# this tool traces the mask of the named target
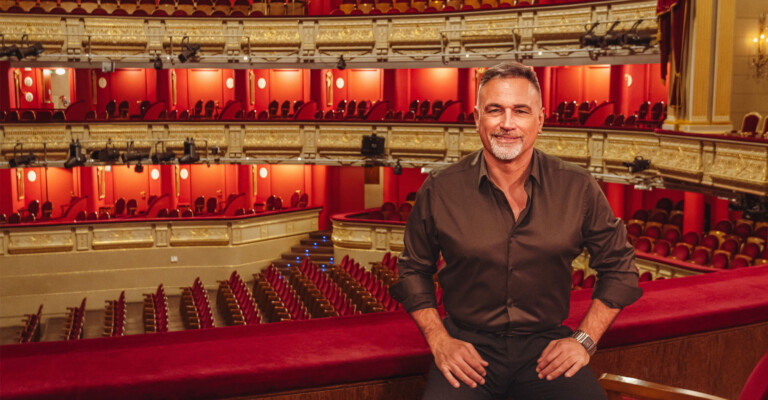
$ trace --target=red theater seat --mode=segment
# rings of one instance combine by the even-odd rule
[[[689,261],[694,264],[703,266],[709,264],[709,261],[711,253],[711,249],[701,246],[697,246],[694,250]]]
[[[670,242],[667,241],[662,239],[658,239],[654,244],[653,249],[653,253],[662,257],[666,257],[670,252],[671,247]]]
[[[687,261],[690,255],[691,246],[683,243],[679,243],[674,248],[672,253],[671,258],[681,261]]]
[[[641,252],[648,253],[651,251],[652,245],[652,238],[647,237],[643,236],[644,237],[640,237],[635,241],[634,246],[635,250]]]

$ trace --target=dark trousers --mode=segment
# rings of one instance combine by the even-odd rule
[[[473,389],[462,382],[461,387],[457,389],[450,385],[434,363],[429,373],[423,399],[428,400],[459,399],[507,399],[522,400],[607,399],[605,392],[600,386],[593,372],[589,366],[582,367],[573,377],[567,378],[563,375],[553,380],[539,379],[536,372],[537,360],[550,341],[570,336],[572,330],[565,326],[535,334],[519,336],[499,336],[489,333],[474,332],[457,327],[449,318],[445,318],[444,323],[450,335],[455,338],[473,344],[481,357],[490,364],[486,369],[485,384]]]

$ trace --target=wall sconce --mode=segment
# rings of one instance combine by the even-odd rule
[[[752,41],[755,47],[754,51],[755,53],[751,60],[752,66],[754,67],[755,75],[757,79],[768,77],[768,50],[768,13],[763,13],[758,19],[759,31]]]

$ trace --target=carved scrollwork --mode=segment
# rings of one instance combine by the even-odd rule
[[[111,228],[94,228],[93,234],[92,245],[93,249],[128,248],[151,247],[155,244],[154,232],[151,227]]]
[[[701,178],[703,173],[701,141],[695,140],[664,138],[660,140],[660,147],[657,159],[653,161],[656,168],[663,173],[668,176],[683,180],[698,182]]]
[[[332,48],[365,47],[370,48],[375,44],[372,22],[368,21],[364,23],[352,23],[348,22],[342,23],[319,23],[316,43],[319,48]]]
[[[96,51],[107,50],[125,54],[132,54],[143,51],[146,47],[148,41],[143,20],[130,18],[120,18],[116,19],[111,17],[109,18],[90,18],[84,19],[84,35],[82,39],[83,46],[87,46],[90,38],[90,43],[91,49]]]

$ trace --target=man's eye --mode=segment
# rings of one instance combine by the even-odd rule
[[[527,114],[530,113],[526,110],[522,109],[518,109],[517,108],[516,113],[521,114]]]
[[[501,113],[501,110],[496,108],[492,109],[490,109],[486,112],[488,113],[491,114],[497,114]]]

